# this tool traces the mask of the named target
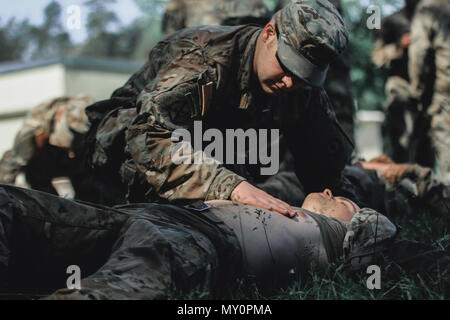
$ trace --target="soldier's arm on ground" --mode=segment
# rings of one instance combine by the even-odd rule
[[[421,207],[426,208],[437,214],[450,214],[450,185],[447,184],[437,179],[430,168],[423,167],[416,164],[407,164],[385,163],[374,161],[369,163],[361,162],[361,165],[369,172],[372,170],[378,170],[379,181],[383,181],[390,193],[394,192],[394,196],[390,197],[396,203],[396,207],[401,208],[405,206],[405,199],[409,204],[412,209],[420,210],[420,208],[415,208],[419,202]]]
[[[409,188],[412,195],[414,197],[421,201],[426,207],[434,213],[446,215],[450,214],[450,185],[441,181],[435,177],[431,169],[431,168],[422,167],[418,165],[408,165],[402,175],[399,184],[403,186],[403,188]]]
[[[427,64],[427,60],[429,56],[432,44],[431,43],[431,36],[433,19],[423,7],[419,6],[416,11],[416,13],[412,21],[411,30],[411,41],[408,52],[409,60],[408,68],[411,86],[411,92],[414,98],[421,100],[425,90],[426,81],[429,77],[428,73],[431,69]]]
[[[189,48],[190,53],[182,55],[173,54],[173,60],[161,67],[153,81],[149,82],[138,98],[138,115],[126,133],[127,151],[131,156],[138,172],[144,177],[149,185],[149,192],[156,193],[158,197],[172,201],[178,201],[195,199],[210,200],[225,200],[229,198],[234,188],[245,179],[227,169],[219,162],[207,156],[200,150],[193,152],[190,146],[180,149],[180,144],[171,137],[175,130],[187,130],[193,127],[194,120],[201,120],[202,110],[201,99],[201,84],[200,79],[207,77],[213,79],[215,70],[202,61],[201,49]]]

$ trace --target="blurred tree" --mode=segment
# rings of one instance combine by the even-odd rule
[[[43,59],[67,55],[72,46],[69,34],[64,29],[61,23],[61,15],[62,11],[59,3],[55,1],[51,1],[44,9],[44,21],[42,25],[38,27],[34,26],[30,28],[30,36],[32,40],[31,46],[33,51],[31,57],[33,60],[38,59]]]
[[[88,0],[83,4],[88,8],[89,12],[87,19],[87,26],[88,37],[85,44],[81,50],[81,54],[89,56],[106,57],[112,57],[117,56],[117,49],[120,36],[116,33],[109,31],[114,27],[119,27],[120,21],[116,13],[108,9],[109,5],[114,4],[117,0]]]
[[[138,60],[142,60],[146,59],[148,54],[151,49],[162,37],[161,24],[162,18],[166,5],[170,0],[134,0],[135,3],[140,9],[143,12],[144,16],[135,22],[140,27],[142,31],[135,51],[133,57]]]
[[[1,46],[0,55],[0,62],[8,61],[23,60],[25,54],[27,50],[29,43],[29,32],[30,26],[28,20],[25,20],[18,22],[14,18],[10,18],[3,27],[0,20],[0,42]]]
[[[108,29],[114,24],[119,24],[120,21],[118,17],[114,12],[109,10],[107,7],[112,4],[116,3],[116,0],[88,0],[83,4],[90,10],[89,14],[87,18],[87,24],[88,34],[90,38],[98,38],[108,33]]]

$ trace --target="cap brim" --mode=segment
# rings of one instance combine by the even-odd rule
[[[316,87],[321,87],[325,81],[327,74],[328,69],[328,65],[325,67],[321,67],[314,64],[298,52],[294,51],[292,47],[288,45],[281,35],[278,41],[277,55],[283,66],[296,76],[304,81],[309,84]]]

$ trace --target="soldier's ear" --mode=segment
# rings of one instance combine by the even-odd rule
[[[275,23],[272,21],[267,24],[266,25],[263,30],[262,37],[263,42],[265,43],[268,41],[274,39],[272,38],[277,36],[276,31]]]

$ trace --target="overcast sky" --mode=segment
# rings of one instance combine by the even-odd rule
[[[0,11],[0,23],[3,25],[9,18],[14,17],[20,20],[28,18],[32,24],[38,25],[43,22],[43,11],[47,4],[51,3],[51,0],[12,0],[10,1],[3,1],[2,7]],[[62,7],[63,26],[66,26],[67,10],[71,5],[78,5],[81,7],[82,25],[82,30],[69,30],[70,34],[73,41],[78,42],[83,41],[86,36],[86,30],[84,27],[86,21],[87,11],[81,4],[86,0],[56,0]],[[122,24],[126,25],[142,14],[139,9],[135,4],[133,0],[117,0],[116,4],[111,6],[111,9],[115,11],[119,18]]]

